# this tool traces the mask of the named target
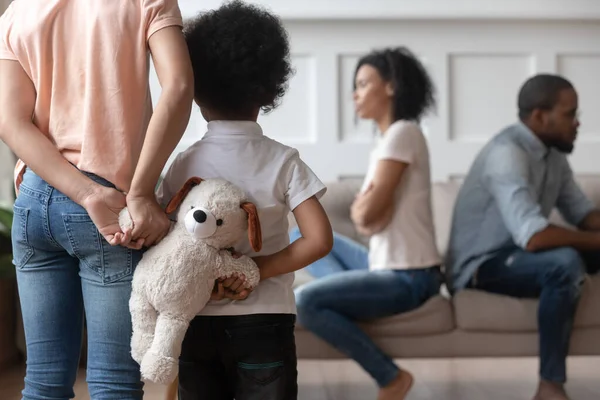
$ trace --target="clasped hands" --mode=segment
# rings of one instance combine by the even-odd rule
[[[172,222],[158,203],[154,194],[142,195],[125,194],[112,188],[97,185],[87,193],[80,203],[85,209],[101,234],[110,245],[120,245],[134,249],[139,249],[143,247],[150,247],[160,242],[168,233]],[[132,230],[123,231],[119,224],[119,214],[126,206],[132,218],[134,226]]]
[[[88,213],[101,234],[110,245],[120,245],[134,249],[139,249],[157,244],[168,234],[171,222],[156,200],[154,194],[145,196],[131,196],[111,188],[100,186],[96,186],[93,191],[86,195],[81,203]],[[249,296],[252,290],[245,287],[245,276],[222,277],[216,280],[210,300],[221,300],[225,298],[236,300],[244,300]],[[119,214],[127,206],[135,227],[131,230],[122,231],[118,221]],[[231,248],[232,256],[237,259],[242,255]],[[259,265],[261,257],[256,257],[255,260]]]

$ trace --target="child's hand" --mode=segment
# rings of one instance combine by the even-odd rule
[[[215,284],[211,296],[211,300],[221,300],[225,298],[228,298],[232,300],[245,300],[250,294],[252,290],[244,287],[246,280],[242,274],[241,276],[223,277],[215,281]]]
[[[244,288],[241,292],[237,293],[238,292],[227,291],[226,289],[225,293],[225,297],[230,299],[232,300],[236,300],[240,301],[245,300],[249,296],[252,291],[251,289],[246,289]]]
[[[210,300],[215,301],[219,301],[225,298],[225,293],[224,288],[222,284],[219,280],[215,280],[215,282],[212,293],[211,294]]]
[[[234,300],[245,300],[250,294],[252,290],[245,287],[246,279],[242,273],[240,276],[235,276],[224,279],[222,282],[225,292],[225,297]]]
[[[239,276],[235,275],[230,277],[221,277],[215,281],[212,294],[210,299],[217,301],[227,298],[233,300],[245,300],[250,294],[252,290],[245,287],[246,279],[243,274]],[[244,255],[238,252],[233,248],[228,248],[227,251],[230,252],[234,259],[238,259]]]
[[[219,281],[221,281],[225,290],[236,293],[240,293],[245,289],[244,285],[246,280],[243,274],[239,276],[235,275],[228,278],[220,278]]]

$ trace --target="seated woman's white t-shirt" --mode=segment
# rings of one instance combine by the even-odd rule
[[[390,126],[371,153],[369,166],[362,190],[366,189],[373,178],[379,160],[393,160],[407,163],[408,165],[395,192],[394,216],[385,229],[370,238],[369,263],[371,270],[394,269],[407,269],[427,267],[439,265],[441,261],[436,244],[431,205],[431,184],[428,146],[425,137],[417,124],[406,121],[398,121]]]

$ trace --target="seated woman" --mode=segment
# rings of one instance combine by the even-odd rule
[[[426,140],[418,124],[422,116],[434,105],[433,86],[425,68],[407,48],[398,48],[372,52],[359,60],[355,75],[354,98],[357,113],[361,118],[374,120],[381,134],[371,154],[370,163],[364,183],[351,208],[351,217],[359,233],[370,236],[369,249],[339,234],[335,235],[333,249],[330,254],[306,268],[312,275],[319,278],[300,287],[296,290],[298,319],[302,325],[356,361],[372,376],[379,386],[379,400],[404,399],[413,384],[413,376],[395,364],[391,358],[384,354],[358,326],[355,321],[376,319],[416,309],[431,297],[439,293],[442,277],[440,270],[440,257],[436,246],[431,207],[429,154]],[[300,232],[292,230],[290,239],[297,240]]]

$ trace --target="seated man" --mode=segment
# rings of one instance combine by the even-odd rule
[[[575,182],[566,155],[572,151],[579,124],[577,115],[578,101],[577,93],[570,82],[559,76],[543,74],[532,77],[522,86],[518,98],[520,122],[506,128],[486,144],[474,161],[458,196],[454,212],[446,266],[450,290],[455,291],[467,287],[517,297],[539,297],[538,324],[540,333],[540,382],[534,400],[568,400],[563,384],[566,380],[566,360],[575,311],[586,270],[597,269],[598,263],[586,262],[600,255],[600,214]],[[566,229],[550,224],[547,218],[556,206],[566,221],[579,229]]]

